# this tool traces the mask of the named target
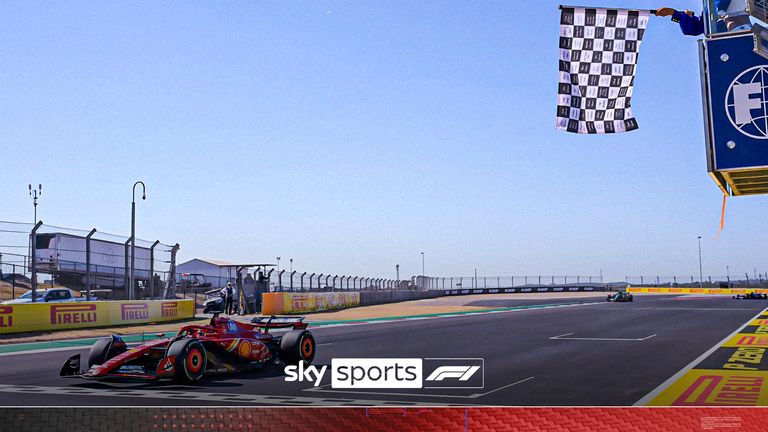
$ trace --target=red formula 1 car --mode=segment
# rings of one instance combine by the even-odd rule
[[[93,346],[88,355],[87,369],[82,371],[80,354],[70,357],[59,372],[62,377],[80,377],[90,379],[123,378],[155,380],[168,379],[187,383],[197,381],[207,374],[237,372],[261,367],[269,363],[282,362],[286,364],[311,363],[315,355],[316,345],[313,335],[308,331],[302,317],[273,317],[255,318],[251,324],[220,317],[216,313],[208,325],[189,325],[182,327],[175,337],[155,340],[129,349],[120,337],[115,335],[99,339]],[[284,329],[288,331],[281,335],[270,334],[271,329]]]

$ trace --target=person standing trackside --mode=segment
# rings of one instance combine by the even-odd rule
[[[233,304],[233,298],[234,292],[231,282],[228,282],[225,287],[220,290],[222,296],[225,300],[225,313],[232,314]]]

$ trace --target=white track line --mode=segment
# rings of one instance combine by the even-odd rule
[[[595,341],[645,341],[658,335],[654,334],[643,338],[600,338],[578,337],[565,337],[575,334],[573,333],[567,333],[561,335],[555,336],[548,338],[551,340],[572,340]]]

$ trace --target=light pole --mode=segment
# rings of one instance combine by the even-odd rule
[[[425,258],[423,250],[421,253],[422,259],[422,276],[424,279],[425,275]]]
[[[396,264],[396,274],[397,286],[399,289],[399,279],[400,281],[399,274],[399,264]]]
[[[34,212],[34,224],[38,223],[37,222],[36,210],[38,203],[38,199],[40,195],[41,197],[42,191],[42,184],[38,184],[38,188],[37,189],[33,189],[31,184],[29,184],[29,192],[30,198],[31,196],[33,200]]]
[[[280,269],[280,262],[281,258],[279,255],[277,258],[276,256],[277,264],[277,271],[279,275]]]
[[[292,274],[293,270],[293,260],[294,259],[290,258],[290,271]]]
[[[142,181],[138,181],[133,184],[132,203],[131,226],[131,250],[130,271],[128,295],[129,300],[133,299],[134,295],[135,259],[135,239],[136,241],[135,232],[135,194],[137,185],[141,185],[142,189],[142,200],[146,200],[146,189],[144,184]]]
[[[703,286],[703,274],[702,267],[701,246],[701,236],[697,236],[698,242],[698,248],[699,258],[700,276],[700,280],[699,284],[701,289]]]

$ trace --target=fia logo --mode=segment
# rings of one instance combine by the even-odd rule
[[[726,92],[725,107],[728,118],[733,126],[746,136],[757,139],[768,139],[768,66],[755,66],[744,71],[735,78]]]

